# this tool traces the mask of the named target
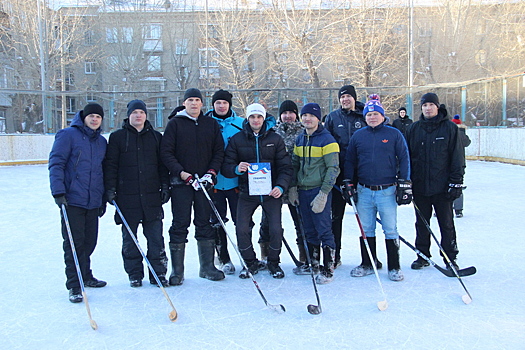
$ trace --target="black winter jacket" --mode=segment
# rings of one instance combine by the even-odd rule
[[[413,122],[409,117],[410,116],[406,116],[403,118],[399,117],[399,118],[394,120],[392,124],[392,126],[396,128],[402,133],[406,140],[406,138],[408,129]]]
[[[197,174],[202,177],[208,170],[212,169],[218,174],[224,157],[224,143],[219,124],[211,117],[202,114],[195,120],[188,115],[184,109],[177,114],[171,118],[167,125],[161,144],[161,158],[164,163],[170,172],[170,180],[172,185],[184,185],[185,183],[180,177],[181,170],[187,172],[193,175]]]
[[[283,138],[272,129],[266,130],[266,121],[262,127],[262,132],[256,137],[253,132],[246,119],[243,124],[243,130],[232,137],[226,149],[224,162],[221,171],[224,176],[231,178],[239,176],[239,188],[241,192],[249,193],[247,172],[240,175],[235,171],[240,162],[257,163],[271,163],[272,187],[279,186],[286,192],[292,179],[293,174],[293,170],[290,157],[286,149]]]
[[[356,131],[367,126],[366,121],[363,115],[364,104],[357,100],[355,106],[355,111],[348,111],[340,108],[331,112],[326,118],[324,126],[332,135],[339,145],[340,150],[339,157],[339,164],[341,171],[336,183],[341,184],[343,179],[345,158],[347,148],[351,137],[354,133]]]
[[[129,124],[129,119],[125,119],[123,123],[122,128],[110,134],[104,165],[104,181],[106,189],[115,189],[117,194],[116,201],[124,216],[139,220],[149,221],[163,218],[161,198],[161,189],[162,185],[168,186],[169,181],[167,169],[161,161],[160,156],[160,145],[162,137],[161,133],[153,129],[152,125],[146,120],[144,128],[139,132]],[[116,224],[122,223],[119,216],[115,215]]]
[[[465,164],[462,145],[460,140],[458,128],[453,122],[448,119],[446,108],[442,105],[439,109],[436,117],[430,119],[426,119],[421,115],[420,120],[412,124],[407,133],[407,143],[409,148],[411,164],[411,177],[413,185],[413,193],[425,196],[447,193],[449,183],[462,184],[463,180]]]

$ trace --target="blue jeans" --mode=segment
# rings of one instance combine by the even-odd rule
[[[373,191],[361,185],[358,185],[358,196],[357,209],[366,237],[375,237],[376,221],[377,213],[379,213],[382,225],[383,231],[385,235],[385,239],[398,239],[399,237],[397,230],[397,214],[396,191],[396,186],[391,186],[383,190]]]
[[[334,249],[336,248],[332,227],[331,213],[332,191],[328,194],[326,206],[321,213],[314,213],[311,208],[310,204],[319,192],[320,191],[320,187],[308,190],[299,190],[299,208],[301,215],[303,228],[307,242],[316,245],[328,246]]]

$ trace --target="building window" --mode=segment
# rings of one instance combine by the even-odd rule
[[[74,85],[74,73],[72,72],[67,72],[66,75],[66,84],[70,85]]]
[[[94,45],[94,35],[95,35],[93,30],[88,30],[85,32],[84,39],[84,44],[89,46]]]
[[[118,32],[117,28],[106,28],[106,42],[111,43],[117,43],[118,41]]]
[[[219,67],[218,58],[219,60],[219,52],[217,49],[211,48],[207,48],[209,49],[199,49],[199,66],[202,67]]]
[[[94,102],[96,101],[96,97],[94,93],[92,92],[87,92],[86,97],[86,101],[89,102]]]
[[[67,97],[66,106],[67,112],[70,113],[76,113],[76,99],[73,97]]]
[[[85,74],[96,74],[96,66],[95,62],[91,61],[86,61],[85,64]]]
[[[157,72],[161,70],[161,57],[159,56],[149,56],[148,58],[147,69],[148,71],[153,72]]]
[[[133,37],[133,28],[131,27],[123,27],[122,30],[122,42],[125,43],[132,43]]]
[[[187,54],[188,40],[189,39],[180,39],[182,40],[177,40],[175,53],[178,55],[185,55]]]
[[[161,38],[161,30],[162,28],[160,24],[148,24],[143,27],[144,39],[155,39],[160,40]]]

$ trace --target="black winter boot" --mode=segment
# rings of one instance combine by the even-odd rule
[[[399,239],[385,239],[387,252],[388,268],[389,272],[388,273],[390,280],[395,281],[400,281],[404,279],[404,276],[400,268],[399,257]]]
[[[202,278],[206,278],[213,281],[218,281],[224,279],[225,277],[224,273],[216,268],[214,264],[214,256],[215,242],[212,238],[212,240],[202,240],[197,242],[198,246],[199,259],[200,263],[200,269],[199,276]]]
[[[171,261],[172,271],[169,280],[169,284],[173,286],[183,285],[184,275],[184,265],[185,247],[185,243],[169,243],[171,256]]]
[[[356,277],[361,277],[369,275],[374,273],[371,261],[363,238],[359,236],[360,244],[360,248],[362,261],[360,265],[351,270],[351,276]],[[367,237],[367,241],[376,264],[377,269],[382,269],[382,263],[377,259],[376,246],[376,237]]]
[[[307,260],[305,247],[303,242],[299,243],[297,243],[298,247],[299,255],[299,261],[303,263],[307,263]]]
[[[334,267],[336,250],[328,246],[323,246],[323,267],[321,272],[316,278],[316,284],[325,284],[331,282],[333,279]]]

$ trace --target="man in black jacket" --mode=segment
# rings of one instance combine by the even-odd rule
[[[171,201],[173,217],[172,224],[169,230],[172,271],[169,281],[171,285],[182,285],[184,278],[184,263],[185,247],[193,209],[195,232],[198,247],[200,266],[199,277],[215,281],[224,279],[224,273],[216,268],[214,264],[215,232],[210,222],[211,208],[201,188],[208,190],[212,188],[224,157],[224,144],[219,125],[212,117],[206,116],[202,113],[203,102],[201,92],[197,89],[191,88],[185,91],[183,108],[176,107],[177,112],[168,122],[161,145],[161,159],[170,171]],[[195,175],[199,176],[201,181],[197,182]]]
[[[465,164],[463,152],[456,125],[448,119],[447,112],[444,105],[440,105],[438,97],[434,92],[422,95],[421,102],[422,113],[419,121],[413,123],[407,132],[407,142],[410,154],[413,188],[413,199],[425,220],[429,223],[433,209],[436,213],[441,233],[441,244],[445,252],[457,268],[456,259],[458,252],[452,206],[453,201],[461,195]],[[420,215],[416,212],[416,248],[430,258],[430,233]],[[419,257],[411,264],[411,269],[419,269],[429,266],[428,262]]]
[[[269,223],[269,230],[270,240],[267,266],[271,275],[275,278],[284,278],[284,273],[279,264],[283,233],[281,218],[282,194],[287,190],[293,174],[293,168],[282,137],[275,133],[273,129],[267,130],[265,118],[267,113],[262,105],[256,103],[247,107],[247,119],[243,124],[243,130],[232,137],[226,150],[224,163],[221,170],[224,176],[231,178],[239,177],[239,188],[240,192],[237,211],[236,231],[239,249],[246,264],[252,275],[258,273],[259,265],[252,243],[251,229],[250,225],[254,211],[261,205]],[[244,269],[240,272],[239,278],[249,278],[248,272]]]
[[[363,113],[364,104],[357,100],[355,87],[351,85],[345,85],[338,91],[338,96],[341,107],[331,112],[326,118],[324,126],[332,135],[339,145],[340,150],[339,157],[340,174],[336,181],[336,186],[340,187],[343,182],[344,167],[346,151],[351,137],[356,131],[367,126]],[[342,226],[346,203],[341,193],[336,189],[332,189],[332,231],[334,235],[336,247],[335,258],[335,269],[341,264],[341,259],[340,255],[342,234]]]
[[[168,170],[160,160],[160,145],[162,137],[161,133],[155,130],[147,119],[147,108],[144,102],[140,100],[133,100],[128,103],[127,118],[123,122],[122,128],[112,133],[109,138],[109,142],[104,163],[104,174],[106,193],[107,198],[110,204],[115,200],[135,236],[137,235],[138,224],[142,224],[143,232],[147,240],[147,257],[164,287],[168,286],[168,282],[165,277],[167,270],[167,260],[164,241],[162,220],[164,216],[162,205],[169,200],[169,185]],[[141,287],[144,274],[143,257],[123,224],[122,231],[123,244],[122,249],[122,254],[125,270],[129,277],[131,287]],[[122,224],[120,216],[116,212],[115,219],[117,225]],[[150,272],[149,279],[151,284],[158,284]]]

